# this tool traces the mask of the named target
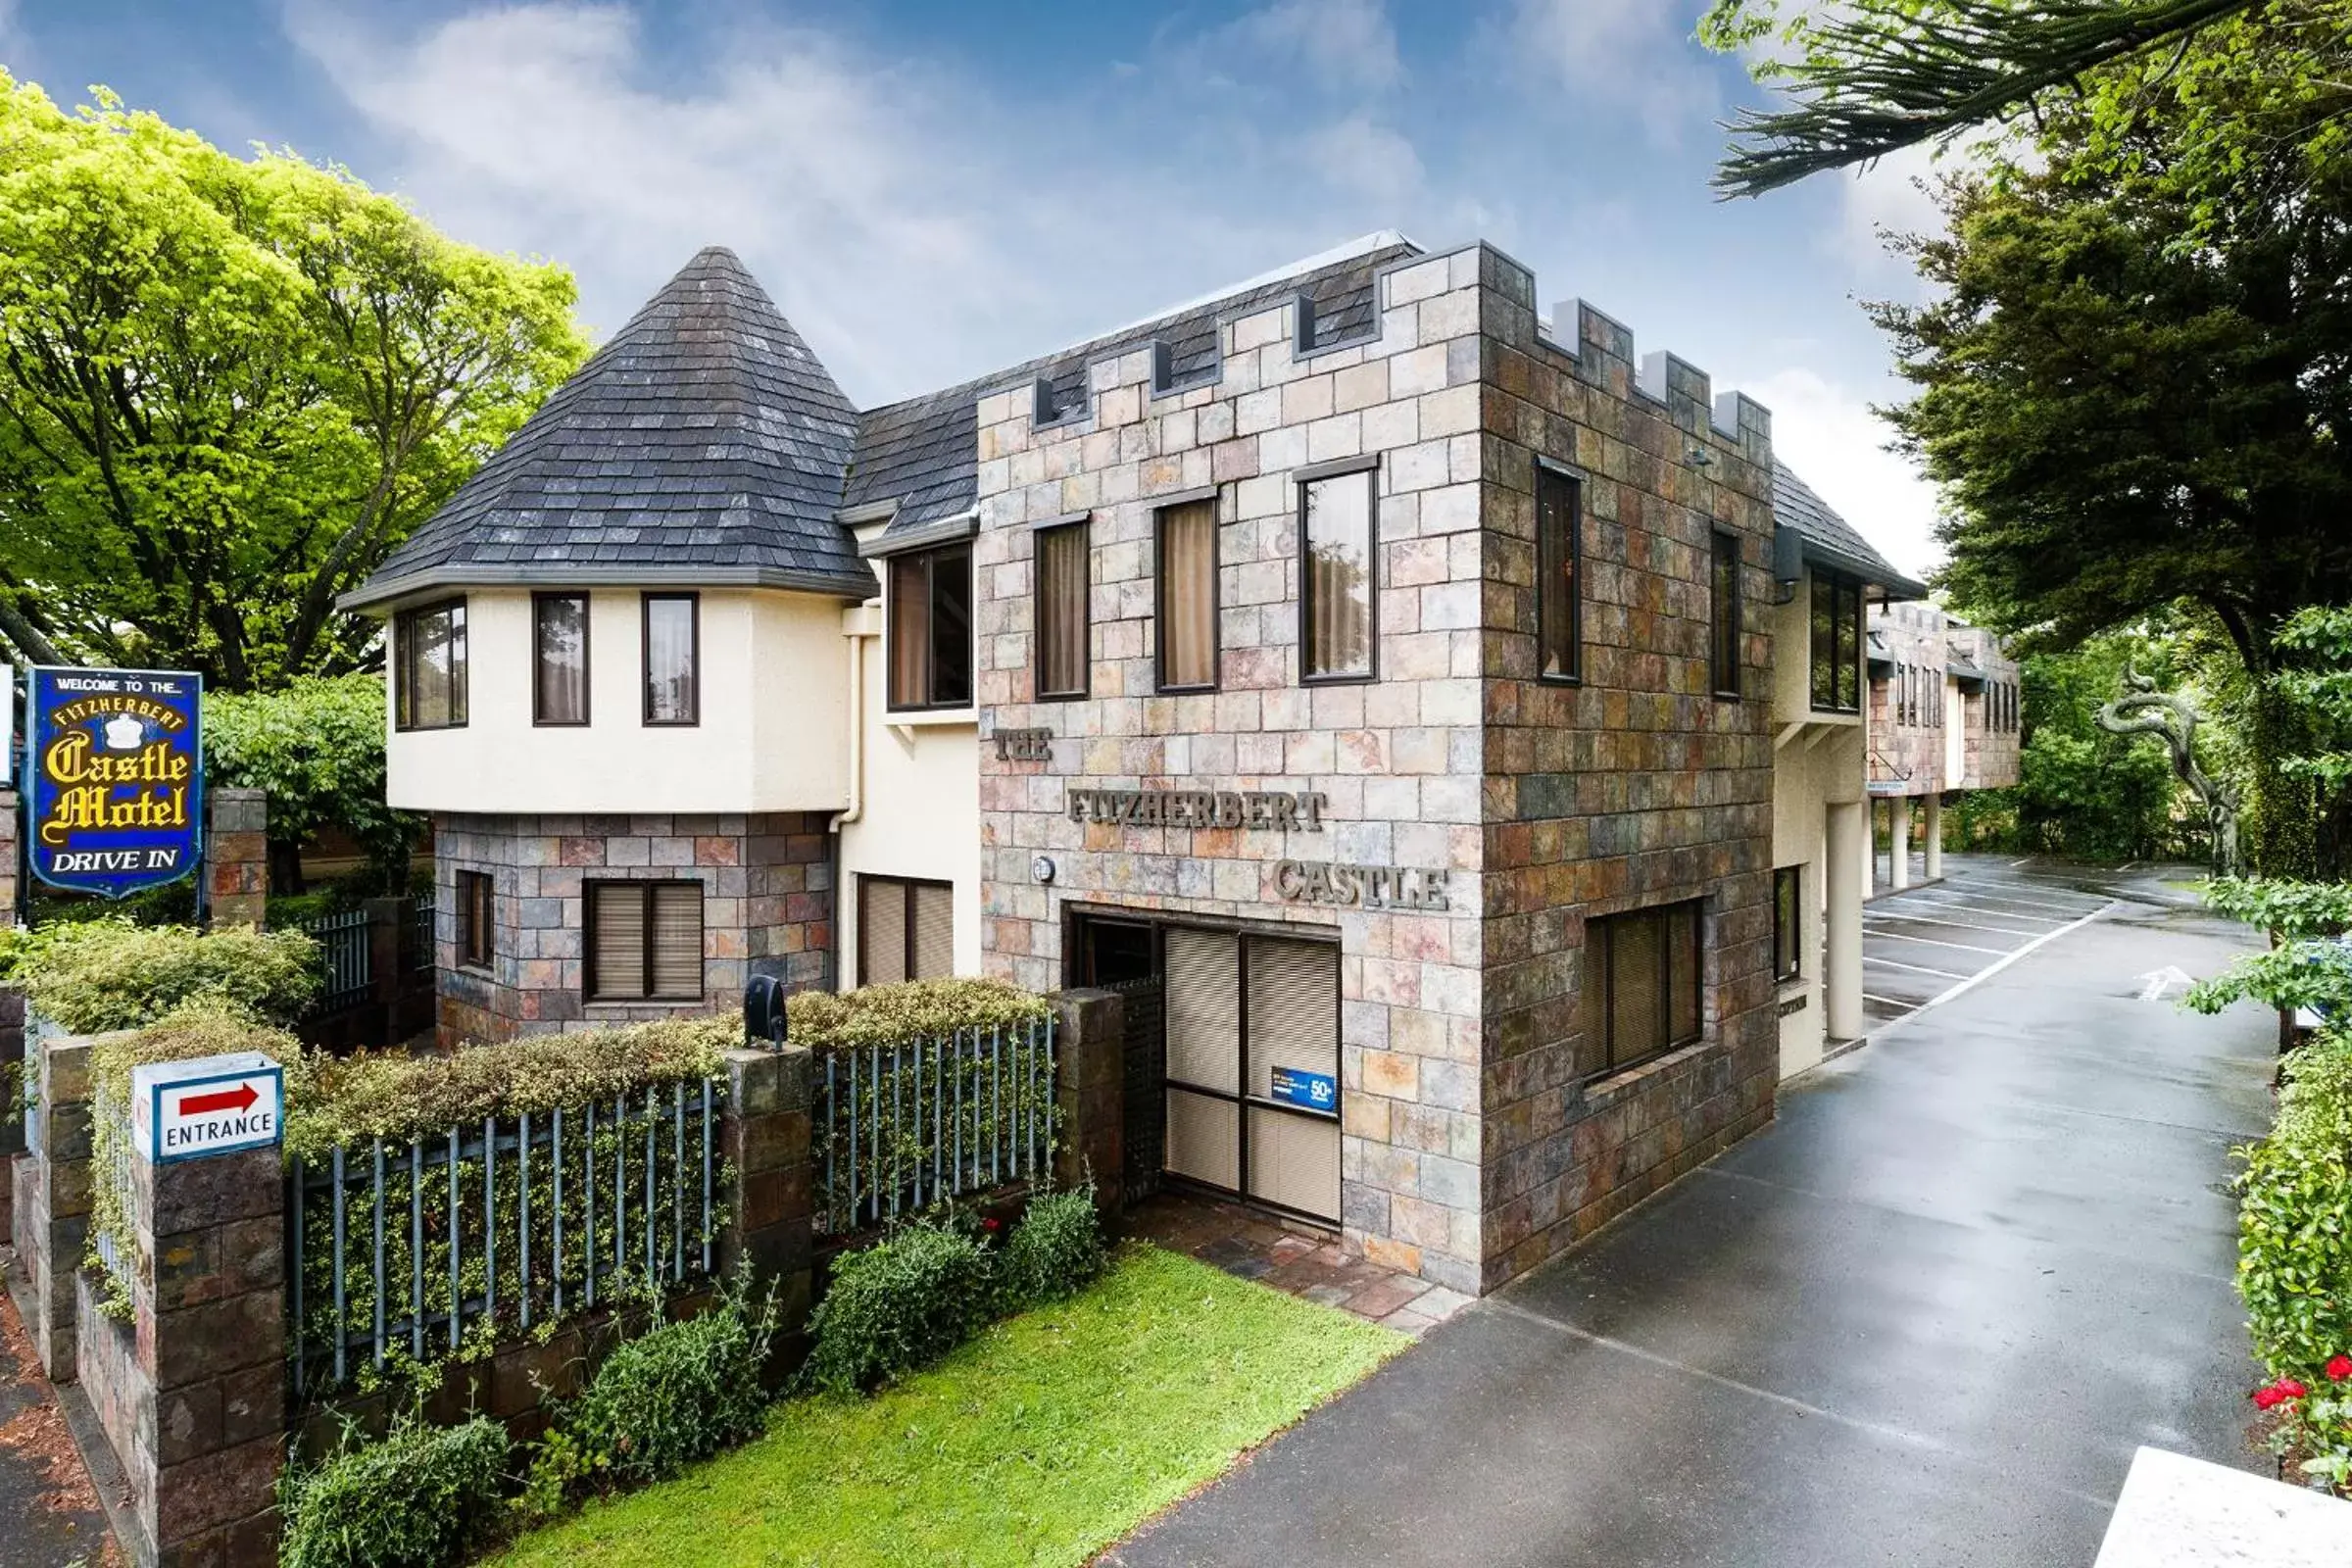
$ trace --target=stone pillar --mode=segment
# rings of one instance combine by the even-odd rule
[[[28,1100],[20,1071],[25,1055],[26,1000],[22,992],[0,985],[0,1237],[13,1237],[14,1186],[13,1162],[25,1151],[24,1109]]]
[[[1859,863],[1848,867],[1849,880],[1858,879],[1859,896],[1865,903],[1875,897],[1877,891],[1876,802],[1867,795],[1856,805],[1861,817]]]
[[[380,1013],[380,1033],[369,1044],[391,1047],[401,1044],[400,1004],[405,978],[402,961],[403,937],[414,917],[415,903],[406,897],[380,897],[364,900],[362,906],[368,918],[371,1005]]]
[[[807,1047],[789,1045],[781,1051],[739,1049],[726,1053],[727,1102],[721,1124],[721,1153],[736,1173],[733,1211],[721,1234],[717,1260],[722,1277],[732,1278],[740,1259],[748,1259],[753,1280],[760,1288],[775,1280],[780,1305],[780,1346],[799,1337],[811,1306],[813,1237],[813,1169],[811,1157],[812,1054]]]
[[[22,797],[13,789],[0,786],[0,927],[14,925],[17,919],[20,858],[18,842]],[[0,689],[0,700],[7,696],[5,689]]]
[[[274,1568],[277,1548],[275,1489],[285,1446],[285,1174],[275,1146],[160,1165],[133,1158],[131,1207],[138,1237],[131,1280],[132,1320],[119,1323],[93,1308],[82,1315],[80,1351],[84,1386],[124,1473],[139,1568]]]
[[[31,1057],[37,1107],[26,1117],[27,1153],[16,1159],[12,1232],[20,1263],[29,1282],[31,1310],[26,1326],[44,1370],[53,1383],[72,1382],[76,1375],[74,1279],[85,1252],[91,1212],[90,1053],[96,1037],[50,1036],[38,1044]]]
[[[1123,1211],[1123,998],[1107,991],[1080,989],[1062,992],[1056,1000],[1057,1029],[1055,1053],[1058,1124],[1054,1175],[1056,1187],[1068,1188],[1094,1181],[1097,1210],[1106,1227],[1115,1230]]]
[[[1895,891],[1905,890],[1910,884],[1910,852],[1911,803],[1908,797],[1898,796],[1890,799],[1888,805],[1890,820],[1890,888]]]
[[[1831,1041],[1853,1040],[1864,1032],[1862,973],[1862,903],[1860,892],[1872,858],[1867,801],[1832,804],[1829,808],[1828,901],[1824,985],[1826,1027]]]
[[[1941,793],[1932,793],[1925,797],[1923,830],[1925,860],[1924,876],[1929,882],[1938,880],[1943,876],[1942,861]]]
[[[207,793],[203,873],[210,904],[210,923],[261,925],[265,921],[268,885],[267,792],[257,789],[216,788]]]

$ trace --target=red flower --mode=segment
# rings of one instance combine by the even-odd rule
[[[982,1224],[985,1231],[994,1232],[1001,1229],[1001,1220],[994,1216],[983,1217]],[[2348,1370],[2352,1370],[2352,1363],[2347,1363]]]
[[[2352,1355],[2338,1353],[2325,1365],[2326,1375],[2332,1381],[2340,1382],[2352,1377]]]
[[[2281,1378],[2274,1385],[2284,1398],[2291,1399],[2305,1396],[2308,1392],[2307,1388],[2299,1382],[2288,1378]]]
[[[2254,1393],[2253,1399],[2258,1408],[2267,1411],[2286,1401],[2305,1396],[2308,1391],[2304,1385],[2292,1379],[2282,1377]]]
[[[2283,1400],[2284,1396],[2274,1387],[2266,1386],[2255,1391],[2251,1396],[2258,1409],[2267,1411],[2272,1409]]]

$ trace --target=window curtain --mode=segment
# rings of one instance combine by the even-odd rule
[[[584,596],[545,597],[535,601],[536,637],[537,721],[549,724],[585,724],[588,717],[587,671],[587,600]]]
[[[1309,612],[1306,672],[1310,676],[1368,675],[1372,669],[1371,606],[1372,580],[1372,473],[1368,471],[1306,484],[1304,520]]]
[[[1544,676],[1575,677],[1581,674],[1578,643],[1579,570],[1577,540],[1577,486],[1574,480],[1545,468],[1538,473],[1539,601],[1540,670]]]
[[[1172,687],[1213,685],[1216,676],[1215,654],[1216,521],[1214,501],[1202,501],[1169,509],[1160,514],[1160,588],[1161,684]]]
[[[1041,531],[1037,536],[1038,693],[1042,696],[1081,695],[1088,685],[1088,531],[1084,522]]]
[[[929,561],[918,555],[897,557],[890,564],[891,587],[889,606],[889,702],[892,707],[922,707],[928,703]]]
[[[696,601],[680,597],[648,597],[644,602],[646,662],[646,690],[645,720],[650,723],[693,723],[697,721],[696,663]]]

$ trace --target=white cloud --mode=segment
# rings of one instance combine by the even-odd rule
[[[1839,222],[1836,246],[1857,274],[1870,275],[1893,271],[1909,274],[1908,264],[1886,250],[1887,236],[1939,235],[1944,231],[1944,219],[1933,193],[1937,171],[1933,150],[1923,146],[1897,151],[1862,172],[1832,174],[1839,183]]]
[[[1706,72],[1693,69],[1698,47],[1691,39],[1696,11],[1687,0],[1519,0],[1498,41],[1521,70],[1532,69],[1569,90],[1581,102],[1595,102],[1635,114],[1653,140],[1673,144],[1688,128],[1712,117],[1720,104]]]
[[[1775,453],[1897,567],[1918,576],[1940,563],[1943,551],[1933,535],[1936,512],[1934,488],[1910,459],[1885,449],[1892,428],[1871,412],[1864,396],[1808,368],[1791,368],[1741,387],[1772,411]]]
[[[1337,91],[1381,92],[1398,85],[1404,75],[1396,36],[1382,0],[1280,0],[1242,17],[1203,40],[1215,56],[1224,60],[1271,57],[1299,64],[1323,85]]]
[[[1311,130],[1300,144],[1308,167],[1330,186],[1362,194],[1378,208],[1393,212],[1417,195],[1424,181],[1424,168],[1408,138],[1359,113]]]

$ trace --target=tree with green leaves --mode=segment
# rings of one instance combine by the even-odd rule
[[[336,678],[299,677],[272,692],[212,696],[207,702],[204,736],[209,776],[216,786],[261,788],[267,792],[270,893],[290,896],[304,891],[299,852],[326,827],[343,829],[367,852],[383,892],[399,892],[405,881],[409,853],[420,827],[417,816],[386,806],[385,695],[378,677],[361,672]]]
[[[109,96],[74,113],[0,73],[0,641],[30,661],[194,667],[229,691],[360,667],[370,659],[371,625],[333,608],[582,361],[586,346],[573,321],[574,281],[561,267],[487,254],[447,239],[397,199],[372,192],[346,171],[269,151],[241,160]]]

